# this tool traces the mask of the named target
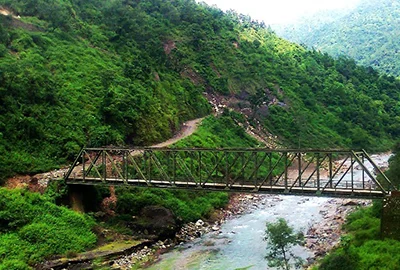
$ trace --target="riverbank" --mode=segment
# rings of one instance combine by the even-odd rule
[[[262,206],[266,196],[271,196],[273,195],[245,194],[234,193],[230,197],[229,202],[225,208],[215,210],[208,219],[201,220],[201,219],[196,222],[191,222],[184,225],[176,234],[174,239],[167,239],[163,241],[159,240],[154,245],[145,247],[131,254],[123,256],[113,261],[108,263],[113,269],[130,269],[133,267],[145,267],[158,261],[160,256],[177,246],[182,246],[186,243],[189,243],[208,233],[214,233],[219,234],[221,229],[221,225],[228,220],[250,212]]]
[[[168,252],[177,247],[184,249],[189,249],[198,242],[198,238],[206,234],[218,237],[223,234],[222,227],[224,223],[230,220],[236,219],[245,214],[251,213],[257,210],[268,208],[273,208],[284,200],[290,197],[273,195],[243,194],[233,194],[230,199],[229,203],[225,209],[219,209],[212,214],[209,219],[186,224],[176,235],[175,240],[168,239],[164,241],[158,241],[155,245],[147,247],[134,253],[119,258],[113,261],[112,266],[116,269],[126,269],[146,267],[160,261],[163,254]],[[306,231],[306,239],[304,247],[310,252],[307,259],[307,265],[311,264],[328,252],[338,244],[340,240],[341,230],[342,225],[345,221],[346,215],[358,207],[367,205],[370,202],[363,200],[323,199],[323,203],[316,209],[322,217],[319,221],[312,224]],[[300,197],[297,203],[301,208],[301,204],[307,203],[312,197]],[[206,245],[216,245],[211,240],[203,244]],[[236,234],[235,230],[229,233]]]
[[[309,258],[308,263],[310,264],[314,263],[317,259],[321,258],[340,243],[341,236],[343,232],[342,227],[346,220],[347,215],[354,211],[359,207],[365,207],[373,203],[369,200],[339,199],[331,199],[324,203],[321,207],[320,213],[323,217],[320,222],[311,226],[307,231],[305,238],[305,247],[313,252],[314,256]]]

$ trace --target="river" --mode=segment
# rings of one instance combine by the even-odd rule
[[[266,222],[272,222],[281,217],[286,219],[289,225],[293,227],[296,231],[300,230],[306,233],[311,226],[319,223],[323,219],[322,210],[330,201],[330,198],[313,197],[291,196],[263,195],[261,202],[255,203],[247,213],[226,221],[218,231],[209,233],[191,242],[177,247],[170,252],[162,255],[157,263],[146,269],[179,270],[189,269],[196,270],[255,269],[268,269],[267,262],[264,258],[266,254],[266,242],[264,241]],[[310,257],[313,257],[313,253],[304,247],[298,246],[293,248],[294,254],[301,257],[305,260]],[[381,167],[386,167],[390,154],[372,155],[373,160]],[[355,175],[361,173],[355,171]]]

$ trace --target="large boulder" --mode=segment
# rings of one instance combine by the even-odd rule
[[[147,206],[142,209],[140,216],[135,222],[136,228],[149,235],[153,235],[157,237],[166,238],[173,237],[177,229],[176,221],[174,214],[170,210],[166,208],[161,206],[151,205],[152,206]]]

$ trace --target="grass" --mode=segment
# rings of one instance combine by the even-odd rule
[[[55,205],[52,200],[45,196],[19,189],[11,190],[0,188],[0,269],[26,269],[46,258],[56,254],[71,254],[80,252],[95,245],[97,238],[91,229],[95,226],[95,221],[91,217],[77,213],[65,207]]]

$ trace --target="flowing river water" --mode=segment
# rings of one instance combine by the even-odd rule
[[[329,203],[330,198],[313,197],[264,195],[261,201],[251,207],[253,208],[247,213],[226,221],[218,231],[209,233],[193,241],[175,248],[172,251],[162,255],[157,263],[146,269],[180,270],[189,269],[193,270],[258,269],[269,269],[267,262],[264,258],[266,254],[266,242],[263,240],[265,235],[266,222],[273,222],[282,217],[286,219],[289,225],[293,227],[296,231],[300,230],[306,233],[311,226],[321,222],[323,217],[320,211],[325,204]],[[372,156],[373,160],[381,167],[387,167],[387,165],[390,154],[386,153]],[[304,247],[298,246],[293,248],[293,252],[304,259],[314,256],[312,252]],[[361,171],[355,171],[355,177],[357,180],[357,174],[361,174]]]

